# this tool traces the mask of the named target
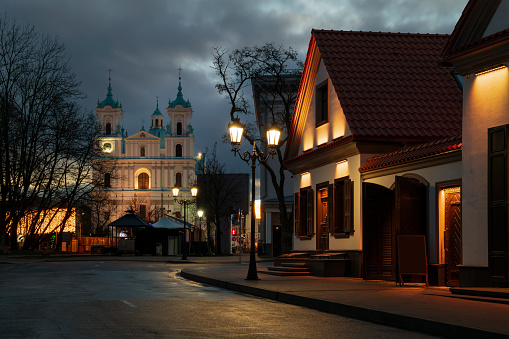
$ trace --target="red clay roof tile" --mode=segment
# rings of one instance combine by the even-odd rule
[[[379,155],[371,158],[366,161],[367,162],[358,169],[362,173],[374,170],[419,160],[425,158],[442,154],[456,150],[462,150],[462,140],[461,135],[454,136],[414,146],[398,151]]]
[[[441,69],[436,65],[448,37],[447,35],[435,35],[319,30],[313,30],[312,34],[344,111],[350,128],[355,138],[374,138],[381,137],[385,139],[410,137],[425,140],[431,140],[461,133],[462,93],[456,82],[447,70]],[[365,123],[369,121],[377,121],[373,124]]]

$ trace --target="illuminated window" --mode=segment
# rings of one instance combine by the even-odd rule
[[[107,188],[111,187],[111,178],[110,173],[105,173],[104,178],[104,187],[108,187]]]
[[[328,121],[328,81],[326,81],[318,86],[317,85],[316,92],[316,108],[315,106],[316,112],[316,125],[324,123]]]
[[[176,157],[182,157],[182,145],[178,144],[176,146]]]
[[[182,124],[183,123],[179,122],[177,124],[177,135],[182,135]]]
[[[176,187],[181,187],[182,185],[182,177],[181,173],[176,173],[175,184]]]
[[[147,173],[141,173],[138,177],[138,189],[149,189],[149,177]]]

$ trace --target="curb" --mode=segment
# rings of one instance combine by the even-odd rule
[[[181,276],[186,279],[238,292],[298,306],[301,306],[320,311],[339,315],[388,326],[395,327],[406,330],[423,332],[428,334],[446,337],[457,338],[473,337],[478,338],[507,338],[506,335],[494,332],[435,321],[381,311],[344,304],[322,300],[299,296],[287,293],[271,291],[262,288],[254,287],[236,283],[223,281],[216,279],[197,275],[181,269]]]

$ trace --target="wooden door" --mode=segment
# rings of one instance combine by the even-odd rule
[[[328,217],[328,188],[324,188],[319,190],[317,200],[318,204],[317,209],[317,230],[316,249],[317,253],[323,253],[329,249],[329,237]]]
[[[461,251],[462,247],[461,242],[461,192],[447,192],[445,198],[445,225],[444,236],[446,286],[458,286],[459,282],[459,269],[458,267],[461,263]]]
[[[427,215],[426,190],[426,186],[416,179],[404,177],[396,176],[395,185],[395,211],[396,233],[399,235],[426,235]]]
[[[364,279],[395,280],[395,244],[393,222],[394,200],[394,192],[383,186],[371,183],[363,183],[363,202],[362,206],[363,222],[363,257]]]

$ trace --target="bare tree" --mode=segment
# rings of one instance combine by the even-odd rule
[[[207,165],[206,173],[197,175],[198,194],[197,207],[203,210],[206,216],[207,236],[209,253],[212,252],[213,245],[212,241],[213,227],[215,227],[216,246],[215,251],[216,254],[223,254],[226,250],[223,246],[224,234],[231,214],[241,208],[246,212],[247,206],[249,184],[247,180],[244,180],[247,175],[227,173],[227,166],[218,160],[216,154],[216,144],[211,152],[206,151]]]
[[[290,80],[300,76],[304,64],[297,57],[297,52],[290,47],[286,48],[268,43],[262,46],[246,47],[231,52],[215,47],[212,54],[214,58],[213,67],[220,80],[216,85],[218,92],[224,95],[231,105],[230,116],[231,121],[237,118],[237,114],[251,114],[246,90],[252,86],[252,82],[256,81],[267,95],[261,98],[265,106],[270,112],[272,121],[267,123],[275,123],[282,131],[282,136],[276,152],[277,162],[260,162],[269,173],[278,201],[282,231],[282,249],[284,254],[291,250],[293,229],[292,224],[293,215],[287,212],[285,202],[284,187],[286,178],[284,169],[283,158],[288,134],[290,130],[294,104],[298,93],[299,82]],[[258,136],[256,129],[252,124],[246,124],[245,138],[253,146],[257,140],[266,145],[266,136]],[[257,153],[261,150],[256,146]]]
[[[78,203],[88,195],[93,188],[93,179],[91,175],[91,161],[94,153],[93,134],[93,115],[89,112],[85,112],[76,104],[76,100],[83,97],[69,61],[65,54],[65,47],[57,38],[38,34],[32,26],[18,26],[15,20],[4,16],[0,21],[0,209],[0,252],[6,252],[5,234],[10,233],[11,244],[16,244],[19,222],[27,215],[37,216],[31,220],[44,220],[43,216],[55,207],[67,210],[63,223],[67,220]],[[40,242],[41,231],[36,229],[38,223],[34,221],[34,226],[29,232],[29,241],[24,244],[32,248]],[[51,231],[60,233],[63,222]]]

